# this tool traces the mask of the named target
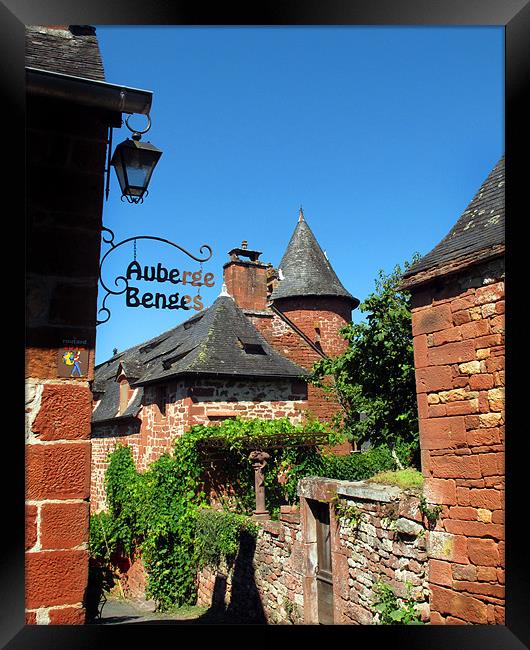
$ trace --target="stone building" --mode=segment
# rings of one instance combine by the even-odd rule
[[[88,576],[88,554],[92,392],[97,304],[97,291],[106,158],[110,129],[121,126],[122,113],[150,113],[152,93],[106,82],[95,30],[88,26],[26,26],[26,331],[25,382],[26,386],[25,471],[26,530],[25,549],[25,603],[27,624],[77,624],[85,622],[84,599]],[[74,344],[84,358],[82,372],[72,378],[62,372],[62,355]]]
[[[428,539],[431,623],[505,623],[504,565],[504,270],[504,156],[496,165],[447,236],[405,274],[402,286],[412,292],[412,320],[422,463],[427,501],[442,507],[440,519]]]
[[[300,210],[299,220],[277,271],[259,260],[261,252],[248,249],[246,242],[229,252],[229,260],[224,266],[224,289],[213,305],[172,329],[114,356],[96,367],[93,385],[95,403],[92,419],[92,476],[91,503],[93,511],[105,507],[103,483],[109,452],[119,441],[130,446],[139,470],[143,470],[164,452],[170,450],[174,439],[195,424],[206,424],[237,416],[267,418],[287,417],[293,422],[300,422],[305,412],[322,419],[330,418],[338,406],[304,380],[310,367],[323,356],[339,354],[346,344],[338,332],[340,327],[348,323],[358,302],[341,284]]]

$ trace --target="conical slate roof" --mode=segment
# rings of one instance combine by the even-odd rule
[[[279,265],[280,279],[271,296],[271,300],[290,297],[315,296],[331,296],[345,298],[351,300],[354,308],[359,304],[359,300],[351,295],[344,287],[337,276],[309,226],[305,220],[302,210],[300,210],[299,220],[283,257]]]
[[[484,257],[489,252],[495,254],[503,247],[505,239],[504,231],[505,225],[504,192],[505,168],[503,155],[495,166],[458,220],[445,237],[428,253],[409,269],[404,275],[405,280],[410,279],[417,274],[431,271],[461,260],[472,260]]]

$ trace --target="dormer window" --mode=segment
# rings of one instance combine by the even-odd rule
[[[242,348],[246,354],[262,355],[266,355],[266,352],[261,344],[256,339],[246,338],[238,338],[239,341]]]
[[[119,383],[120,383],[120,395],[119,410],[118,415],[123,415],[127,408],[129,400],[130,390],[129,384],[126,378],[122,378]]]

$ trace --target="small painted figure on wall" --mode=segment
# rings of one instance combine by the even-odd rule
[[[80,353],[77,349],[74,354],[74,351],[69,350],[64,353],[62,358],[64,363],[69,367],[71,367],[70,377],[72,377],[76,374],[80,377],[82,376],[80,364]]]

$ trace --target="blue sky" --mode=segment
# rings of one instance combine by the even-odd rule
[[[107,81],[154,91],[150,131],[142,137],[164,151],[152,178],[149,195],[141,206],[121,202],[119,187],[112,169],[110,199],[104,204],[103,221],[119,241],[140,234],[170,239],[198,256],[201,244],[210,243],[215,255],[203,267],[215,275],[215,287],[200,290],[205,307],[211,305],[221,291],[222,271],[229,250],[247,240],[250,248],[262,251],[261,260],[278,265],[295,227],[301,204],[307,221],[345,287],[362,301],[373,290],[379,269],[389,272],[417,252],[425,255],[450,229],[504,151],[504,28],[500,27],[235,27],[99,26],[97,30]],[[171,328],[197,312],[126,307],[124,296],[110,296],[107,301],[112,318],[97,328],[96,363],[106,360],[115,348],[123,350]],[[173,248],[139,240],[136,255],[140,263],[195,271],[199,265]],[[132,243],[109,255],[102,272],[108,284],[124,272],[133,255]],[[160,291],[169,295],[180,288],[152,283],[135,283],[144,291]],[[114,131],[113,146],[131,135],[125,127]],[[144,129],[145,117],[132,116],[130,124]],[[364,316],[356,309],[351,319],[356,323]]]

